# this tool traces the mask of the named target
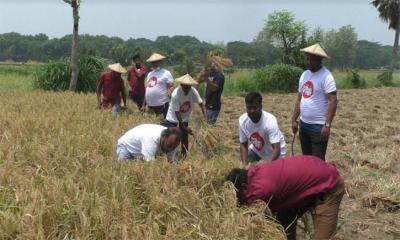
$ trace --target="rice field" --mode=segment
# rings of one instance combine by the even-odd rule
[[[139,124],[160,121],[150,115],[142,116],[131,101],[128,106],[130,111],[113,120],[110,112],[96,109],[96,98],[94,94],[59,93],[36,91],[19,91],[25,89],[20,87],[18,91],[3,91],[0,95],[0,174],[0,239],[285,239],[281,229],[273,220],[264,217],[265,206],[255,206],[249,209],[236,207],[234,192],[231,186],[224,183],[224,178],[231,168],[240,166],[237,121],[238,117],[245,111],[243,98],[238,96],[224,97],[221,116],[216,126],[211,128],[202,124],[196,110],[190,126],[194,131],[197,141],[190,137],[190,154],[187,160],[176,165],[170,165],[163,157],[152,163],[138,162],[118,163],[114,152],[117,139],[127,130]],[[372,88],[361,90],[339,90],[339,106],[332,130],[332,134],[328,149],[327,160],[337,165],[346,181],[346,192],[341,208],[337,239],[400,239],[400,233],[400,134],[400,113],[399,88]],[[266,94],[264,98],[264,109],[271,112],[276,116],[289,147],[292,138],[290,120],[295,94]],[[299,226],[299,239],[311,239],[312,232],[304,223]],[[206,146],[208,131],[212,132],[219,141],[213,146]],[[300,154],[300,145],[297,139],[294,147],[296,154]]]

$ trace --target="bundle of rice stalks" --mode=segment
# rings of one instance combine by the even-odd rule
[[[221,144],[218,139],[218,136],[221,136],[217,129],[207,124],[203,124],[200,129],[196,136],[193,136],[194,139],[199,148],[204,155],[209,158],[213,156],[213,154],[216,150]]]
[[[205,81],[208,75],[211,70],[211,66],[214,65],[217,69],[217,70],[221,71],[226,67],[232,67],[233,65],[233,63],[231,59],[229,58],[225,58],[215,54],[216,53],[209,52],[207,58],[207,62],[205,66],[202,71],[198,74],[197,79],[199,82],[200,83]]]
[[[373,207],[377,209],[378,210],[385,210],[389,212],[395,212],[400,210],[400,197],[398,196],[390,196],[376,195],[372,195],[364,198],[363,202],[365,207]]]

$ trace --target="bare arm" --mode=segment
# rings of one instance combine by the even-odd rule
[[[326,124],[331,124],[335,115],[337,107],[338,102],[336,92],[332,93],[327,94],[328,98],[328,111],[326,117]],[[328,127],[324,125],[321,130],[321,139],[326,141],[329,139],[330,133],[330,126]]]
[[[300,102],[302,97],[302,93],[298,93],[298,95],[294,108],[292,116],[292,132],[295,133],[297,132],[298,128],[298,124],[297,120],[300,114]]]
[[[206,122],[207,122],[207,118],[205,108],[203,103],[200,103],[199,106],[201,109],[201,111]]]
[[[123,106],[126,107],[127,106],[126,103],[126,90],[124,85],[123,83],[122,92],[121,90],[121,95],[123,103]]]
[[[275,144],[271,144],[273,149],[273,150],[270,156],[270,157],[266,160],[270,162],[275,160],[279,158],[280,154],[280,143],[273,143]]]
[[[248,141],[247,141],[243,143],[240,143],[240,154],[242,162],[246,165],[248,164]]]

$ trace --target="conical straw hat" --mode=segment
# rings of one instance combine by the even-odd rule
[[[299,51],[306,53],[319,56],[325,58],[329,58],[329,57],[324,50],[320,45],[321,44],[317,43],[313,45],[302,49]]]
[[[108,65],[108,68],[113,71],[120,73],[126,73],[127,71],[120,63],[116,63],[114,64]]]
[[[180,77],[176,79],[177,82],[181,84],[187,85],[194,86],[198,85],[198,82],[193,79],[189,74],[187,74],[185,75]]]
[[[166,58],[166,57],[162,55],[157,53],[153,53],[147,60],[147,62],[153,62],[160,61]]]

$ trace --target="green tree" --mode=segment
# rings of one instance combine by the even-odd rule
[[[391,80],[393,77],[393,73],[395,68],[397,64],[397,58],[399,42],[400,28],[400,0],[375,0],[371,2],[377,9],[379,13],[380,18],[384,21],[389,23],[389,29],[391,29],[395,30],[395,37],[392,55],[391,64],[389,69],[389,73]]]
[[[70,91],[74,91],[76,90],[79,72],[78,62],[79,58],[78,53],[78,41],[79,19],[79,9],[81,1],[79,0],[63,0],[63,1],[71,6],[73,11],[73,32],[72,36],[71,57],[71,78],[69,88]]]
[[[288,11],[284,10],[282,11],[277,11],[269,15],[264,27],[256,39],[258,41],[265,41],[270,42],[277,47],[283,52],[281,56],[282,62],[292,64],[299,65],[303,65],[303,59],[299,52],[299,48],[305,47],[306,43],[306,37],[307,31],[305,23],[302,21],[296,21],[294,14]]]
[[[353,26],[348,25],[340,28],[338,31],[334,30],[329,31],[324,37],[323,44],[331,58],[330,64],[332,67],[344,69],[353,66],[356,58],[357,48],[357,35]]]

